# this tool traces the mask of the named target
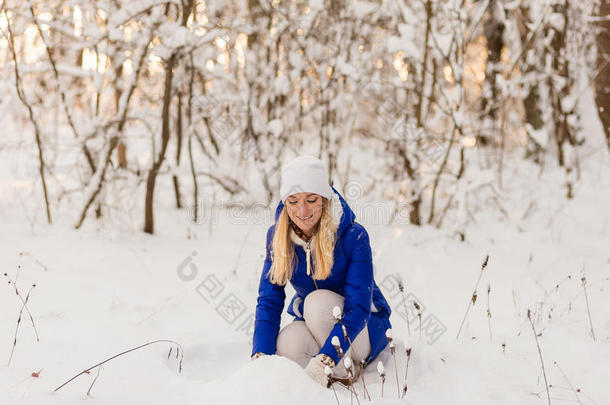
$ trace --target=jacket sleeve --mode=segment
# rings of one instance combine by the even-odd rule
[[[285,295],[284,286],[272,284],[269,279],[269,271],[271,267],[271,244],[274,226],[271,226],[267,233],[266,256],[259,284],[258,295],[255,317],[255,325],[253,339],[253,347],[252,354],[259,352],[267,354],[275,354],[276,350],[276,342],[279,330],[281,318],[281,313],[284,307]]]
[[[346,243],[351,244],[352,248],[349,255],[347,272],[344,290],[344,304],[342,321],[350,340],[344,337],[343,329],[341,323],[336,322],[320,352],[332,357],[338,364],[339,358],[335,349],[332,345],[331,341],[334,336],[338,337],[344,354],[349,349],[350,344],[365,327],[371,313],[373,286],[373,268],[371,247],[367,231],[361,225],[355,224],[356,228],[349,234]]]

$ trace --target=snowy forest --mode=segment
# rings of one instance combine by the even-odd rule
[[[575,402],[584,405],[608,403],[607,365],[610,360],[610,4],[609,0],[286,0],[0,0],[0,247],[2,287],[0,301],[0,404],[127,403],[320,403],[537,404]],[[279,197],[282,164],[301,154],[315,155],[328,165],[329,183],[339,190],[370,236],[376,280],[391,305],[394,342],[352,385],[321,389],[295,364],[278,356],[249,361],[266,230],[273,224]],[[120,357],[96,366],[113,355],[135,347]],[[86,369],[85,373],[64,387],[66,380]],[[284,310],[282,325],[291,320]]]

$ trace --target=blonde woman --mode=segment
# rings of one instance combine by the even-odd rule
[[[351,356],[354,364],[369,363],[387,346],[385,331],[391,327],[389,320],[391,309],[374,281],[371,249],[368,234],[363,226],[355,222],[355,215],[342,197],[328,182],[328,175],[323,162],[313,156],[300,156],[282,167],[281,200],[276,210],[275,223],[267,231],[267,252],[260,281],[256,312],[252,357],[275,354],[289,358],[303,367],[308,375],[326,388],[329,382],[324,367],[330,366],[335,376],[344,377],[343,354]],[[295,319],[280,331],[280,321],[285,299],[285,286],[289,281],[296,292],[286,311]],[[340,322],[334,312],[335,306],[341,309]],[[333,346],[338,340],[340,348]]]

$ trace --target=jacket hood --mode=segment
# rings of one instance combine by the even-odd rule
[[[356,217],[355,214],[338,191],[332,186],[333,195],[331,199],[331,211],[336,223],[338,223],[337,236],[342,235],[345,230],[354,222]],[[275,217],[275,224],[277,222],[284,205],[283,201],[280,201],[276,208]]]

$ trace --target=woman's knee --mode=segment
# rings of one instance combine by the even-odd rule
[[[307,322],[308,320],[321,319],[333,319],[333,310],[335,306],[339,306],[342,310],[344,301],[344,297],[330,290],[323,289],[319,289],[312,292],[305,297],[303,308],[303,316]]]
[[[303,321],[295,321],[282,329],[278,336],[276,347],[276,351],[278,355],[288,358],[296,362],[303,368],[306,366],[310,358],[316,355],[320,348],[311,334]]]

